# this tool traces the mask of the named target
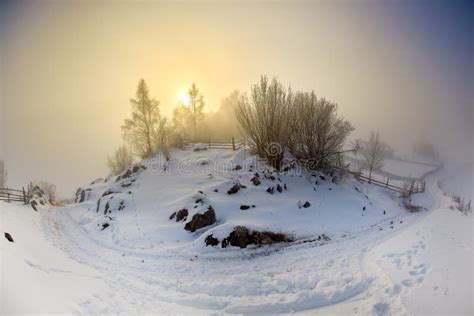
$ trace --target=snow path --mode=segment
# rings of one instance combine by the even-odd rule
[[[207,313],[211,311],[231,313],[285,313],[310,310],[349,301],[359,302],[354,308],[350,303],[347,307],[366,314],[372,312],[373,307],[383,302],[399,314],[405,313],[399,294],[391,289],[395,286],[382,271],[366,259],[366,254],[373,245],[386,239],[402,228],[378,230],[390,227],[382,224],[360,234],[325,243],[307,242],[285,247],[277,246],[255,249],[226,251],[225,257],[218,252],[193,253],[167,249],[114,249],[103,245],[91,238],[73,220],[68,213],[59,208],[44,213],[43,227],[47,237],[77,261],[96,268],[109,290],[95,293],[79,302],[75,313],[118,313],[156,311],[184,312],[188,308],[194,313],[198,312]],[[409,215],[397,219],[408,224],[420,220],[425,215]],[[58,233],[62,235],[52,237]]]

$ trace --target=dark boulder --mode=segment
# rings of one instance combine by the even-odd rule
[[[194,232],[199,229],[213,224],[217,221],[216,220],[215,212],[212,206],[209,206],[207,211],[203,214],[198,213],[194,215],[193,216],[190,222],[186,223],[185,228],[185,230],[192,232]]]
[[[258,177],[254,176],[250,181],[256,186],[260,185],[261,183],[260,179]]]
[[[180,210],[176,213],[176,222],[186,220],[188,216],[188,210],[185,208],[184,208]]]
[[[240,210],[246,210],[250,208],[250,206],[246,205],[241,205],[240,208]]]
[[[174,212],[170,215],[169,220],[170,220],[174,219],[176,215],[177,212]]]
[[[38,203],[37,204],[36,200],[32,200],[30,204],[31,204],[32,208],[36,211],[38,211],[37,207],[36,207]]]
[[[14,241],[11,235],[7,232],[5,232],[4,235],[6,239],[10,242],[14,242]]]
[[[275,243],[288,242],[292,242],[295,240],[293,238],[285,234],[279,233],[275,233],[267,231],[257,231],[251,230],[243,226],[236,226],[229,236],[222,241],[222,246],[224,249],[228,245],[234,246],[242,248],[246,248],[249,244],[260,245],[271,244]]]
[[[268,187],[266,191],[267,193],[272,194],[274,193],[274,187],[272,186],[273,187]]]
[[[101,231],[105,230],[106,228],[110,226],[111,225],[107,223],[103,223],[105,224],[102,224],[102,228]]]
[[[242,166],[238,164],[234,167],[233,171],[234,170],[237,171],[242,169]]]
[[[241,186],[241,184],[237,182],[238,183],[236,183],[230,188],[229,189],[227,192],[229,195],[234,194],[235,194],[244,186]]]
[[[216,238],[211,234],[212,235],[208,235],[205,239],[205,242],[206,246],[210,246],[209,245],[213,246],[217,246],[219,244],[219,240]]]
[[[303,208],[307,208],[311,206],[310,202],[306,201],[302,206]]]
[[[279,184],[277,184],[276,190],[280,193],[282,193],[283,189],[283,187]]]

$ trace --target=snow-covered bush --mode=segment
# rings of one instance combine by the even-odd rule
[[[126,146],[120,146],[114,153],[112,157],[108,157],[107,161],[107,165],[109,168],[112,175],[116,175],[124,171],[130,165],[133,163],[133,158],[132,153],[128,150]]]
[[[317,168],[324,167],[333,164],[338,164],[338,155],[334,153],[340,152],[348,135],[354,128],[349,122],[337,114],[337,104],[322,98],[317,98],[314,92],[297,92],[294,99],[294,115],[291,141],[289,145],[292,152],[296,157],[317,160]]]
[[[236,111],[236,116],[244,133],[247,135],[249,144],[256,154],[267,159],[270,164],[278,170],[291,136],[293,95],[290,89],[284,88],[282,84],[275,78],[270,82],[266,76],[262,76],[259,82],[251,88],[251,94],[250,99],[245,95],[240,99]]]

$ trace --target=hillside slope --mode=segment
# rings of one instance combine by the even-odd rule
[[[2,258],[2,313],[30,311],[119,314],[142,313],[147,312],[208,314],[212,312],[236,313],[371,314],[402,314],[423,313],[433,294],[443,293],[443,301],[457,303],[459,291],[466,291],[455,282],[439,283],[436,278],[445,276],[443,271],[472,253],[472,242],[459,243],[457,232],[467,233],[468,225],[458,224],[463,220],[451,220],[460,214],[446,209],[434,174],[428,182],[429,191],[413,198],[435,211],[410,213],[399,207],[399,199],[390,192],[347,178],[333,182],[329,174],[312,176],[291,171],[277,175],[265,170],[254,157],[244,151],[238,152],[211,150],[207,151],[174,151],[173,160],[165,165],[159,161],[147,161],[119,181],[115,177],[96,181],[77,195],[84,201],[62,208],[42,209],[37,213],[26,207],[2,203],[2,229],[13,234],[14,244],[2,239],[0,251]],[[293,237],[293,242],[262,246],[250,245],[244,250],[238,247],[206,246],[205,239],[211,233],[221,240],[238,224],[262,231],[282,232]],[[183,229],[195,213],[206,211],[210,204],[214,208],[217,222],[192,232]],[[23,277],[41,282],[42,290],[34,293],[34,300],[20,302],[23,289],[30,285]],[[189,210],[187,220],[178,222],[169,215],[185,207]],[[473,275],[469,267],[461,263],[453,277]],[[444,234],[456,238],[442,238],[443,255],[435,255],[439,239]],[[246,187],[233,194],[226,193],[237,181]],[[287,189],[268,193],[266,188],[286,184]],[[254,172],[259,172],[260,185],[253,185]],[[72,282],[75,290],[58,292],[57,287],[68,288]],[[440,225],[441,220],[444,224],[438,232],[433,230],[432,225]],[[462,313],[473,307],[463,306],[455,311]],[[301,207],[305,201],[311,202],[308,208]],[[241,210],[240,205],[250,205],[249,209]]]

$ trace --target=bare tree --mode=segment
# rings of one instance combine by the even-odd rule
[[[136,94],[136,99],[132,99],[130,100],[132,107],[132,116],[130,119],[126,119],[122,128],[125,140],[128,141],[134,153],[141,158],[145,158],[151,155],[157,146],[156,141],[160,137],[156,138],[157,131],[157,127],[164,118],[160,116],[159,107],[159,102],[154,99],[150,99],[148,89],[145,82],[142,78],[139,82]]]
[[[8,174],[6,169],[5,164],[3,160],[0,160],[0,188],[5,188],[6,186],[7,178]]]
[[[295,94],[294,103],[295,112],[292,130],[292,138],[290,144],[291,150],[295,156],[301,158],[314,159],[318,162],[316,168],[327,167],[334,163],[339,163],[340,152],[342,151],[346,138],[354,129],[352,125],[337,114],[337,104],[329,101],[323,98],[317,98],[314,92],[309,93],[305,92],[299,92]]]
[[[369,171],[369,184],[371,181],[371,177],[373,170],[383,167],[383,162],[386,156],[386,150],[384,145],[380,139],[380,135],[376,132],[372,131],[371,130],[368,142],[364,144],[363,149],[362,147],[361,153],[364,159],[366,165]]]
[[[189,111],[193,128],[193,135],[194,141],[196,138],[197,126],[197,122],[204,117],[203,111],[205,104],[204,97],[197,87],[194,82],[191,87],[188,91],[189,99],[190,99],[189,106]]]
[[[248,136],[249,142],[257,154],[262,157],[265,157],[270,164],[277,169],[279,169],[286,148],[290,139],[291,133],[292,102],[293,96],[290,88],[286,89],[274,78],[270,83],[266,76],[262,76],[259,82],[251,88],[251,95],[250,99],[245,95],[239,100],[236,115],[244,134]]]
[[[131,153],[127,148],[126,146],[120,146],[114,153],[112,157],[108,157],[107,161],[107,165],[109,168],[112,175],[116,175],[124,171],[130,165],[133,163],[133,157]]]

